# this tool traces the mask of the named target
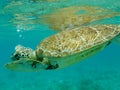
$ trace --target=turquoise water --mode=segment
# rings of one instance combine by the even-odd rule
[[[120,45],[118,45],[114,43],[111,44],[102,51],[99,53],[83,61],[71,66],[64,68],[65,69],[47,71],[33,72],[23,72],[11,71],[5,68],[4,64],[9,62],[11,61],[10,57],[11,55],[14,51],[14,47],[19,44],[35,49],[38,43],[43,39],[55,33],[58,31],[50,29],[46,24],[45,24],[37,22],[38,18],[39,15],[43,15],[48,14],[59,8],[67,7],[77,5],[82,5],[99,6],[112,10],[116,12],[120,12],[120,1],[118,0],[106,0],[108,1],[103,0],[97,1],[99,0],[75,0],[77,1],[71,0],[64,0],[58,1],[60,0],[53,2],[47,2],[43,0],[37,0],[34,2],[35,0],[3,0],[5,1],[0,1],[0,67],[0,90],[120,90]],[[119,15],[107,19],[99,20],[103,23],[116,24],[120,24],[120,19]],[[14,17],[18,14],[24,16],[25,14],[25,17],[19,17],[20,19]],[[94,23],[102,23],[98,21]]]

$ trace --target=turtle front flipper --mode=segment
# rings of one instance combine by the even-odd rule
[[[25,58],[22,59],[22,58],[19,60],[10,62],[10,63],[5,64],[5,67],[8,69],[15,71],[29,72],[35,72],[39,71],[44,70],[48,67],[48,65],[40,62],[39,61]]]

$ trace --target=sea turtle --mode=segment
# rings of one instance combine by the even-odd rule
[[[27,48],[23,46],[19,45],[15,47],[16,52],[11,56],[12,60],[12,62],[6,64],[5,67],[11,70],[22,71],[35,71],[48,70],[52,70],[56,69],[63,68],[70,65],[78,62],[100,51],[110,44],[111,42],[114,38],[118,38],[120,34],[120,26],[118,25],[112,25],[110,24],[106,25],[101,25],[83,26],[79,27],[69,30],[65,30],[53,35],[46,38],[41,41],[38,45],[35,51],[30,48]]]

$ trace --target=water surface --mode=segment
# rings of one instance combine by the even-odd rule
[[[72,28],[75,26],[83,25],[96,24],[120,24],[120,1],[118,0],[106,0],[108,1],[103,0],[97,1],[99,0],[5,0],[0,2],[0,57],[0,66],[1,64],[0,73],[0,90],[120,90],[120,58],[119,56],[120,46],[114,43],[111,44],[102,51],[99,53],[83,61],[76,64],[60,70],[47,71],[35,72],[19,72],[7,70],[4,66],[4,64],[11,61],[10,57],[11,55],[14,51],[14,47],[19,44],[35,49],[38,43],[44,38],[59,32],[60,31],[67,28]],[[75,24],[71,22],[69,21],[70,17],[77,18],[81,16],[86,18],[79,23],[81,24]],[[59,26],[62,24],[60,20],[64,21],[62,20],[65,19],[63,27]],[[66,16],[68,16],[68,21],[67,22]],[[79,10],[81,8],[84,10]],[[72,23],[72,27],[71,27],[71,23]],[[60,14],[57,16],[55,15]],[[92,17],[97,17],[95,18]],[[92,23],[90,22],[93,21]]]

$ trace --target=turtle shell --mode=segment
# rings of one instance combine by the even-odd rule
[[[36,49],[36,55],[39,57],[64,57],[70,55],[71,55],[82,52],[97,45],[101,44],[112,39],[113,38],[117,35],[119,34],[118,27],[117,25],[96,25],[92,26],[83,26],[76,28],[75,28],[71,30],[65,30],[49,37],[48,37],[39,43]]]

